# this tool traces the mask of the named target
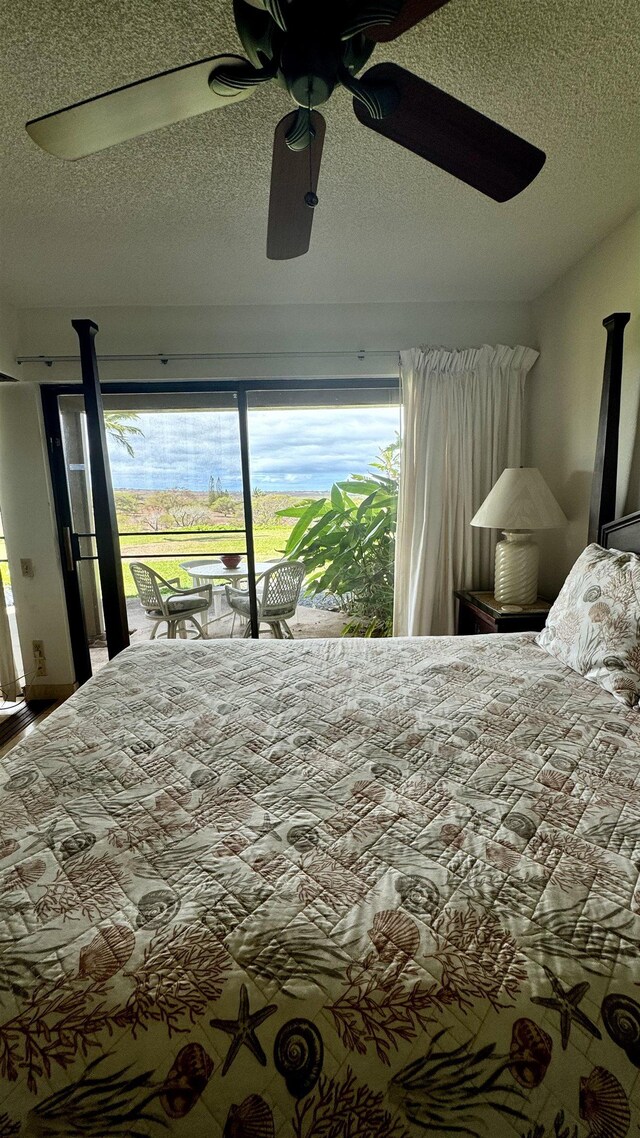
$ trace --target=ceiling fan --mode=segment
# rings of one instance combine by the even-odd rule
[[[215,56],[144,79],[27,122],[26,128],[32,139],[48,152],[62,159],[75,159],[193,116],[243,100],[260,84],[274,80],[286,88],[297,107],[277,124],[274,140],[266,256],[276,260],[293,258],[308,252],[326,123],[316,108],[326,102],[339,84],[352,93],[355,115],[361,123],[438,166],[496,201],[507,201],[521,191],[536,177],[546,160],[543,151],[413,73],[391,63],[379,63],[357,77],[378,43],[394,40],[444,5],[448,0],[324,0],[316,5],[306,0],[232,0],[237,31],[248,57]]]

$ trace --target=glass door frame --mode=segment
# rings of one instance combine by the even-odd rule
[[[248,576],[251,614],[250,618],[251,638],[259,639],[255,582],[255,558],[251,491],[249,421],[249,396],[256,392],[305,392],[374,390],[400,392],[400,382],[398,376],[380,377],[357,377],[352,378],[209,380],[130,381],[106,381],[99,385],[104,397],[123,395],[188,395],[226,392],[236,396],[237,403]],[[41,384],[41,395],[50,469],[71,644],[77,682],[82,685],[92,674],[91,663],[79,581],[76,566],[80,551],[74,547],[71,509],[63,445],[59,397],[67,395],[82,396],[83,390],[81,383]]]

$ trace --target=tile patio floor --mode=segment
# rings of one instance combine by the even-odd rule
[[[338,638],[347,619],[345,614],[325,610],[298,606],[295,620],[289,621],[295,639],[320,638]],[[153,626],[144,613],[137,598],[127,598],[127,610],[131,644],[148,641]],[[230,635],[232,619],[230,614],[209,626],[209,639],[227,639]],[[91,647],[91,659],[94,672],[107,663],[108,657],[106,646],[96,645]],[[262,637],[268,637],[268,633],[264,632]]]

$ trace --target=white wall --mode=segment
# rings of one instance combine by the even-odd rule
[[[528,382],[525,433],[528,464],[539,466],[570,521],[566,530],[539,536],[541,549],[540,583],[542,595],[555,596],[570,566],[586,543],[591,483],[594,461],[606,338],[602,320],[616,310],[633,314],[625,333],[625,343],[619,474],[618,513],[640,508],[640,429],[637,422],[640,391],[640,211],[609,235],[540,296],[532,306],[533,333],[541,354]]]
[[[15,357],[17,345],[18,323],[16,310],[10,305],[0,301],[0,373],[10,376],[16,376],[18,369],[15,363]]]
[[[0,507],[4,525],[21,648],[26,674],[33,667],[32,640],[43,640],[48,672],[46,677],[29,677],[27,694],[31,698],[59,697],[70,693],[74,679],[74,673],[64,605],[64,594],[49,479],[47,454],[42,425],[39,387],[32,384],[8,384],[0,386]],[[20,558],[32,558],[34,573],[33,579],[22,577],[20,570]]]
[[[99,354],[140,353],[254,353],[269,352],[305,353],[297,357],[170,362],[166,367],[156,363],[101,363],[101,379],[146,379],[252,377],[388,375],[397,373],[396,351],[421,344],[467,347],[487,342],[530,343],[531,331],[529,308],[525,303],[439,303],[435,304],[284,305],[162,308],[101,308],[80,312],[68,309],[30,309],[19,312],[18,355],[77,354],[79,342],[70,324],[71,317],[91,317],[101,328],[95,344]],[[17,369],[21,379],[62,382],[80,377],[76,364],[22,365]],[[346,352],[345,356],[308,356],[308,352]],[[355,356],[361,347],[370,354],[360,363]],[[385,356],[375,356],[375,350],[391,353]]]

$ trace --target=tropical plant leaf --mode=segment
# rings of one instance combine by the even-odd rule
[[[300,516],[299,520],[293,528],[289,536],[287,543],[287,552],[296,545],[300,539],[307,531],[312,521],[326,506],[326,499],[322,498],[309,503]]]
[[[342,493],[336,483],[334,483],[331,488],[330,493],[330,500],[332,508],[337,511],[341,511],[345,508],[345,504],[343,500]]]
[[[341,598],[341,605],[351,618],[344,631],[344,635],[359,634],[369,636],[390,635],[392,630],[393,582],[398,484],[397,469],[399,444],[397,440],[381,450],[377,462],[370,464],[381,471],[381,475],[353,474],[349,479],[335,483],[330,491],[330,499],[324,498],[305,503],[294,516],[289,510],[287,515],[298,517],[285,546],[285,556],[302,560],[305,564],[307,589],[310,595],[327,592]]]
[[[363,476],[362,481],[356,480],[357,476],[353,476],[351,480],[335,483],[339,488],[348,494],[363,495],[369,495],[376,492],[380,489],[380,483],[376,480],[370,480]]]
[[[357,521],[361,521],[366,513],[370,508],[374,507],[377,502],[378,496],[378,491],[376,489],[363,500],[358,507],[356,517]]]
[[[383,532],[388,528],[388,519],[383,515],[373,526],[366,535],[363,540],[363,545],[368,545],[380,537]]]
[[[275,511],[275,517],[298,518],[304,515],[308,508],[309,504],[309,500],[307,500],[298,505],[292,505]]]

